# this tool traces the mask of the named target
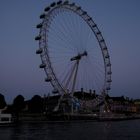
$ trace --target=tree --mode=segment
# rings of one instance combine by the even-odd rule
[[[7,105],[5,101],[4,95],[0,94],[0,109],[2,109]]]
[[[25,106],[24,97],[21,95],[19,95],[14,99],[13,104],[13,111],[16,113],[18,113],[23,110]]]
[[[33,113],[39,113],[43,112],[43,99],[40,97],[42,96],[36,95],[34,96],[33,96],[29,103],[29,111]]]

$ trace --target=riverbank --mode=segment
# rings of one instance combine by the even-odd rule
[[[100,115],[98,118],[99,121],[116,121],[127,120],[140,119],[140,114],[132,114],[128,115],[124,114],[102,114],[104,115]]]
[[[101,114],[103,115],[95,114],[59,114],[53,115],[37,114],[20,114],[18,118],[19,123],[20,122],[33,121],[55,121],[53,122],[58,121],[78,121],[82,120],[87,121],[89,120],[94,121],[92,120],[97,121],[118,121],[125,120],[140,119],[140,114],[127,115],[123,114]]]

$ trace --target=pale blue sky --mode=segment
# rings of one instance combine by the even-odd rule
[[[50,92],[50,86],[47,86],[44,82],[45,73],[37,67],[41,62],[39,57],[34,53],[38,47],[38,43],[34,41],[34,37],[39,33],[35,28],[36,24],[40,23],[39,15],[43,12],[44,8],[53,0],[0,0],[0,93],[4,94],[7,101],[11,102],[16,95],[21,94],[27,99],[31,98],[33,95],[38,94],[42,95],[46,93]],[[102,32],[107,44],[110,53],[112,66],[112,89],[110,92],[110,96],[122,96],[120,95],[128,96],[131,98],[140,98],[140,26],[139,28],[140,22],[140,0],[76,0],[70,1],[75,2],[88,12],[89,15],[93,17],[94,21],[98,24],[99,27]]]

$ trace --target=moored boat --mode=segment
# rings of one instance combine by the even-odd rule
[[[4,114],[0,112],[0,126],[3,125],[1,126],[6,125],[14,124],[13,123],[12,115],[10,114]]]

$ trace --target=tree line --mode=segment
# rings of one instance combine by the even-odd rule
[[[42,98],[42,97],[38,95],[34,95],[30,100],[26,101],[25,102],[25,98],[21,95],[17,95],[14,99],[12,104],[10,105],[9,105],[6,103],[4,95],[0,94],[0,109],[3,110],[4,113],[9,113],[17,115],[22,112],[35,113],[40,113],[44,112],[45,109],[44,98]]]

